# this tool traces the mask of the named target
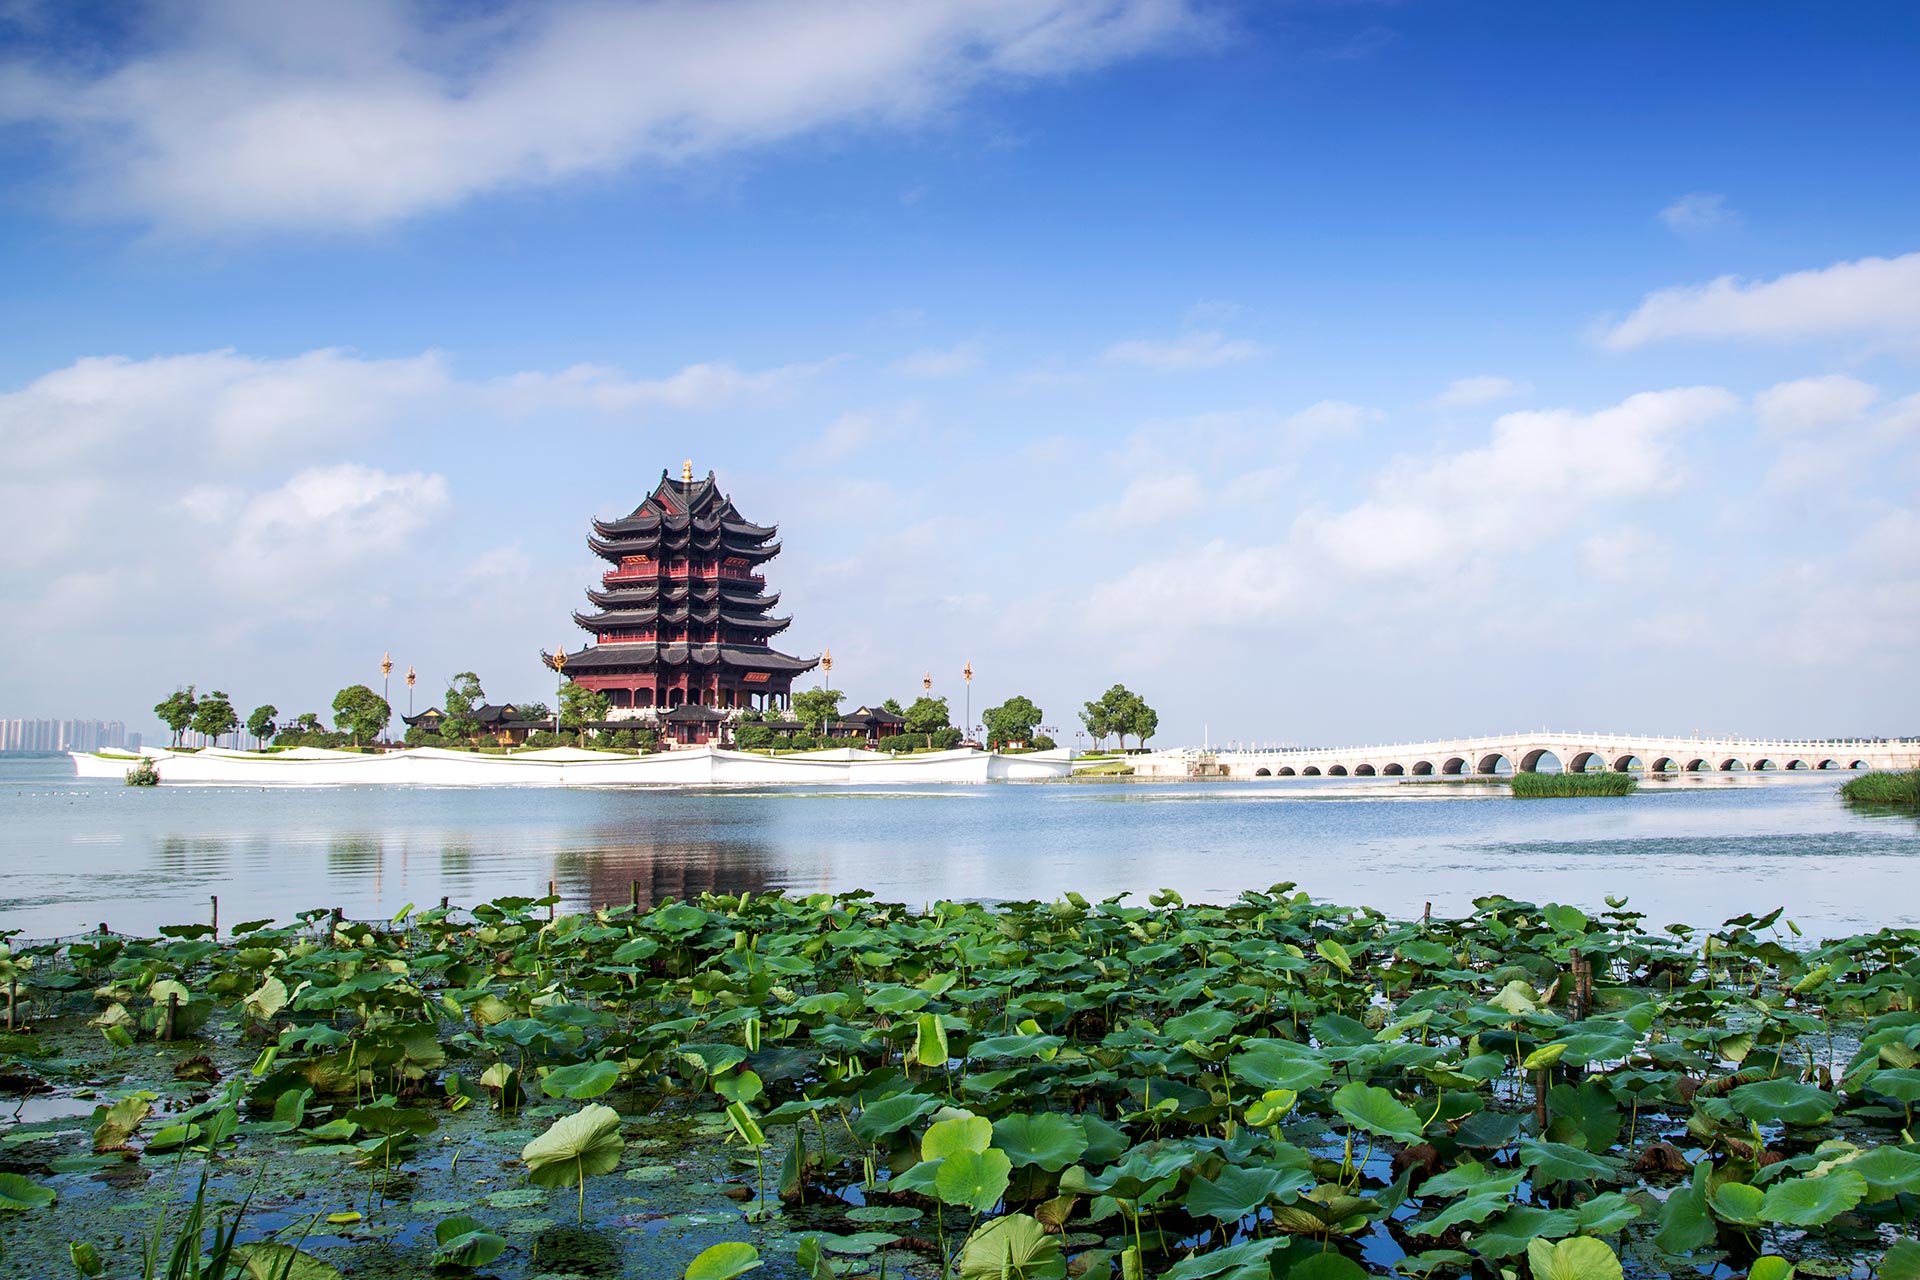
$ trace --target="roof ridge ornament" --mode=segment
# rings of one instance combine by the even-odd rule
[[[690,458],[683,461],[682,481],[687,484],[691,484],[693,477],[693,466]]]

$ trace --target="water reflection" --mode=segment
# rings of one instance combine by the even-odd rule
[[[1173,887],[1191,901],[1219,901],[1287,879],[1320,897],[1369,904],[1398,915],[1465,912],[1485,892],[1598,907],[1605,894],[1632,894],[1635,907],[1661,919],[1706,923],[1787,903],[1810,933],[1916,922],[1911,876],[1920,866],[1920,822],[1841,804],[1830,779],[1778,772],[1650,784],[1629,800],[1514,801],[1492,787],[1401,786],[1390,780],[1282,780],[1273,784],[1115,785],[734,791],[261,789],[80,785],[47,764],[37,786],[13,786],[19,766],[0,762],[0,925],[40,937],[85,932],[104,919],[128,931],[205,917],[207,893],[219,893],[223,919],[287,918],[300,909],[338,906],[354,917],[387,917],[404,907],[542,893],[554,880],[569,911],[628,902],[637,883],[643,906],[700,893],[871,889],[885,900],[1053,898],[1072,888],[1093,897]]]

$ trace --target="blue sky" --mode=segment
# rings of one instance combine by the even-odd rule
[[[1,714],[146,715],[176,681],[306,711],[392,654],[432,688],[470,666],[500,698],[550,693],[534,654],[562,638],[596,563],[581,545],[588,516],[624,514],[682,457],[716,472],[749,518],[781,522],[787,549],[770,573],[796,618],[788,649],[836,654],[836,681],[860,701],[908,693],[926,671],[959,708],[961,664],[976,667],[975,708],[1024,691],[1066,728],[1078,703],[1121,679],[1159,705],[1167,740],[1344,741],[1525,727],[1765,733],[1920,732],[1911,661],[1920,602],[1920,246],[1912,7],[1233,4],[1192,0],[929,0],[924,4],[717,0],[593,5],[0,5],[0,449]]]

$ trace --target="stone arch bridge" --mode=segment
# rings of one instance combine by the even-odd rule
[[[1556,760],[1563,771],[1725,772],[1779,770],[1840,771],[1920,768],[1920,740],[1856,739],[1811,740],[1633,736],[1539,731],[1474,738],[1339,748],[1301,748],[1162,752],[1134,759],[1136,773],[1151,776],[1219,776],[1236,778],[1331,777],[1408,777],[1533,772]]]

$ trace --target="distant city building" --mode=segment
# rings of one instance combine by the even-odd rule
[[[0,753],[55,753],[71,751],[96,751],[104,749],[137,749],[140,739],[138,733],[131,736],[131,745],[123,722],[73,719],[62,720],[13,718],[0,720]]]
[[[777,527],[748,523],[718,487],[713,473],[695,482],[689,462],[676,482],[664,470],[656,490],[625,519],[595,522],[587,545],[612,566],[586,595],[597,612],[573,614],[575,623],[594,636],[596,643],[562,655],[542,654],[543,661],[577,684],[609,695],[609,720],[635,719],[657,724],[663,735],[679,742],[703,742],[720,735],[729,711],[789,707],[794,678],[817,667],[819,659],[791,656],[771,648],[771,639],[790,626],[791,618],[769,616],[780,597],[767,593],[760,568],[778,554]]]

